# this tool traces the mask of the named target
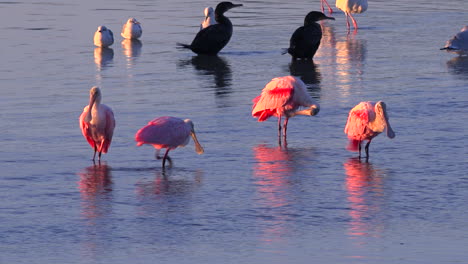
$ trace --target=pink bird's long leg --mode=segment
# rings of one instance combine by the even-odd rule
[[[91,160],[95,161],[95,157],[97,152],[97,148],[95,144],[94,151],[93,159]]]
[[[281,137],[281,115],[279,115],[278,118],[278,137]]]
[[[365,147],[366,157],[366,161],[368,161],[369,157],[369,146],[371,142],[371,140],[369,140]]]
[[[283,128],[283,137],[286,138],[287,134],[287,126],[289,118],[287,117],[286,116],[284,121]]]
[[[349,16],[348,12],[345,12],[347,25],[348,32],[350,29],[350,25],[348,16]]]
[[[321,0],[321,10],[323,14],[324,12],[324,7],[323,3],[324,3],[326,4],[328,8],[329,14],[332,14],[333,12],[333,10],[330,6],[326,0]]]
[[[358,28],[357,23],[353,16],[352,17],[351,13],[349,13],[349,17],[350,17],[353,23],[354,28],[357,30]],[[348,24],[348,28],[349,30],[349,26]]]
[[[170,150],[168,147],[163,158],[162,167],[165,168],[165,166],[166,158],[167,160],[168,158],[170,162],[170,159],[168,156],[168,154]]]
[[[360,160],[361,156],[361,141],[359,141],[358,145],[359,143],[358,148],[359,152],[358,157]]]

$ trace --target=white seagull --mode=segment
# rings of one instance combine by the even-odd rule
[[[114,43],[114,39],[113,34],[111,30],[104,26],[99,26],[97,30],[94,35],[94,45],[100,47],[108,47]]]
[[[140,23],[134,18],[129,18],[126,23],[126,24],[123,25],[121,33],[121,36],[126,39],[137,39],[141,37],[142,33],[142,29]]]
[[[211,7],[207,7],[204,9],[204,13],[205,17],[200,26],[200,30],[201,30],[217,23],[215,18],[214,9]]]
[[[461,54],[464,53],[468,53],[468,26],[464,26],[459,33],[458,33],[453,37],[447,41],[444,48],[441,48],[441,50],[445,50]]]

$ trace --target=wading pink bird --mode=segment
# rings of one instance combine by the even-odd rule
[[[369,157],[369,146],[373,138],[386,130],[388,138],[394,138],[395,134],[390,125],[386,109],[386,104],[379,100],[377,103],[369,102],[362,102],[360,103],[350,110],[344,131],[350,140],[347,149],[351,151],[359,151],[359,159],[361,156],[361,141],[367,140],[368,142],[365,147],[366,157],[367,161]]]
[[[167,148],[163,158],[162,167],[165,168],[165,163],[167,158],[171,162],[170,158],[168,155],[169,151],[177,148],[186,146],[189,142],[191,136],[195,144],[195,151],[199,154],[203,154],[204,150],[198,141],[195,132],[193,122],[189,119],[183,120],[175,117],[164,116],[155,119],[149,122],[146,126],[142,128],[136,133],[135,138],[138,147],[144,144],[148,144],[153,145],[156,150],[156,158],[160,160],[159,151],[163,148]]]
[[[320,108],[318,104],[314,102],[308,93],[305,85],[302,80],[293,76],[285,76],[272,79],[263,89],[261,95],[253,99],[253,105],[252,116],[258,119],[259,122],[263,122],[272,116],[278,117],[278,135],[281,136],[281,119],[284,115],[283,133],[285,138],[286,138],[288,119],[296,115],[303,115],[314,116],[319,112]],[[301,107],[307,107],[307,109],[297,111]]]
[[[350,14],[355,13],[362,13],[366,11],[368,7],[368,5],[367,0],[336,0],[336,7],[338,8],[344,12],[346,16],[347,26],[348,32],[350,29],[349,17],[351,18],[355,31],[358,28],[357,23],[353,16]]]
[[[102,152],[106,154],[111,143],[115,126],[115,121],[113,112],[111,108],[101,103],[102,96],[99,88],[95,86],[90,89],[90,96],[89,105],[84,108],[83,112],[80,116],[79,121],[80,127],[83,135],[90,145],[94,150],[93,161],[95,160],[96,152],[99,152],[98,159],[100,161]]]
[[[332,14],[333,13],[333,9],[332,9],[327,1],[328,0],[320,0],[321,2],[321,10],[323,14],[324,12],[324,3],[328,8],[329,14]]]

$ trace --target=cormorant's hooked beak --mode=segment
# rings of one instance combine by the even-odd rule
[[[333,17],[324,16],[326,17],[323,19],[335,20],[335,18]]]

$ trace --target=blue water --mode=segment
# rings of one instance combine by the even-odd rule
[[[0,102],[0,263],[398,263],[466,263],[468,194],[467,157],[468,58],[438,50],[467,23],[465,0],[435,1],[371,1],[366,12],[355,16],[361,29],[347,34],[344,14],[335,8],[335,21],[323,22],[324,37],[313,64],[291,63],[289,55],[281,55],[281,48],[287,48],[292,32],[301,24],[308,11],[320,9],[320,1],[240,1],[244,6],[227,13],[234,25],[234,36],[217,58],[205,59],[175,48],[175,42],[191,42],[203,17],[203,8],[217,3],[197,1],[168,1],[164,3],[149,1],[0,2],[0,21],[2,50]],[[289,121],[287,145],[278,145],[275,119],[260,123],[251,117],[251,101],[272,78],[291,74],[302,77],[310,93],[322,106],[317,117],[295,117]],[[150,120],[165,115],[192,119],[206,154],[196,155],[193,144],[170,152],[175,166],[163,172],[151,146],[136,147],[133,134]],[[347,141],[343,131],[348,111],[359,101],[386,101],[391,124],[397,135],[391,140],[382,135],[372,141],[370,162],[358,161],[355,153],[345,150]],[[117,124],[110,150],[99,167],[91,161],[93,152],[81,134],[77,120],[88,99],[89,88],[94,85],[101,87],[104,103],[113,108]],[[122,24],[132,15],[142,23],[143,35],[140,43],[124,43],[119,35]],[[109,51],[93,47],[92,36],[99,25],[105,25],[114,31],[116,41]]]

